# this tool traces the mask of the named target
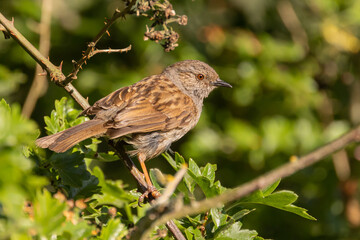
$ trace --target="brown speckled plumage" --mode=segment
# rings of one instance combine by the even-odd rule
[[[83,112],[83,115],[94,116],[92,120],[86,122],[50,136],[37,139],[36,144],[43,148],[48,148],[56,152],[64,152],[79,142],[94,136],[107,136],[112,139],[126,136],[126,141],[136,149],[130,153],[138,156],[141,163],[160,154],[169,148],[172,142],[177,141],[196,125],[200,117],[203,101],[216,86],[232,87],[218,78],[218,74],[208,64],[195,60],[185,60],[174,64],[166,68],[161,74],[148,77],[132,85],[119,89],[98,101],[91,107]]]

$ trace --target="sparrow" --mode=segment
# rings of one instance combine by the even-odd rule
[[[128,152],[138,158],[149,190],[153,187],[145,165],[145,161],[153,158],[167,150],[173,142],[177,141],[196,125],[201,115],[204,100],[216,87],[233,87],[221,79],[214,69],[204,62],[196,60],[184,60],[169,66],[160,74],[147,77],[132,85],[121,88],[96,102],[81,114],[94,117],[90,120],[55,134],[37,139],[35,144],[42,148],[47,148],[58,153],[66,151],[78,143],[88,138],[105,136],[111,139],[121,139],[133,146],[134,150]]]

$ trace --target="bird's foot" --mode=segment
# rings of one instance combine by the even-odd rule
[[[139,197],[138,204],[141,208],[141,204],[149,202],[154,199],[156,199],[160,197],[161,195],[159,191],[152,185],[150,186],[148,186],[147,190]]]

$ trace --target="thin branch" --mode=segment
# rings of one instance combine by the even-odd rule
[[[27,116],[25,117],[30,117],[35,107],[37,101],[39,97],[45,93],[48,86],[46,75],[42,75],[43,70],[39,64],[37,64],[34,78],[30,89],[24,104],[22,111],[22,115]],[[47,56],[49,55],[50,47],[50,41],[51,31],[50,27],[51,23],[52,7],[52,0],[42,0],[41,21],[39,25],[40,29],[39,34],[40,37],[39,42],[39,50],[42,55]]]
[[[172,194],[173,194],[181,180],[182,180],[184,176],[187,171],[187,166],[185,165],[183,165],[181,169],[175,174],[174,179],[171,179],[173,180],[169,182],[164,191],[162,195],[156,200],[155,205],[162,205],[168,202]]]
[[[82,67],[82,65],[91,57],[89,57],[94,50],[96,45],[106,32],[107,33],[109,32],[108,31],[111,26],[118,18],[125,17],[125,15],[132,13],[132,9],[136,2],[136,0],[132,0],[125,9],[121,11],[118,9],[116,9],[111,19],[105,21],[105,25],[95,37],[92,42],[88,44],[87,48],[82,56],[78,61],[74,61],[74,68],[72,72],[64,79],[64,84],[69,83],[77,78],[78,73]]]
[[[96,49],[89,54],[88,59],[92,57],[96,54],[101,53],[109,53],[107,54],[114,53],[125,53],[131,50],[132,46],[130,44],[128,47],[121,49],[110,49],[112,48],[106,49]]]
[[[220,207],[224,204],[237,200],[255,191],[263,188],[273,183],[279,179],[289,176],[305,168],[318,162],[327,156],[342,149],[349,144],[360,141],[360,125],[351,131],[337,139],[300,158],[294,157],[295,161],[291,161],[251,181],[246,183],[215,197],[203,200],[197,202],[193,202],[189,205],[179,207],[174,204],[166,206],[155,206],[141,219],[139,221],[137,225],[144,225],[149,227],[146,229],[141,229],[141,233],[135,230],[132,236],[136,236],[139,239],[146,239],[150,232],[154,227],[164,223],[170,219],[178,219],[190,215],[198,214],[206,211],[211,208],[215,208]]]

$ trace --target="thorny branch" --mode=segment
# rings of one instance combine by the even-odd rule
[[[125,53],[131,50],[132,46],[130,44],[128,47],[121,49],[110,49],[112,48],[106,49],[95,49],[94,47],[94,51],[93,51],[89,54],[88,59],[89,59],[95,55],[95,54],[102,53],[109,53],[107,54],[114,53]]]
[[[118,18],[125,17],[125,15],[130,14],[132,13],[132,9],[136,2],[136,0],[132,0],[132,1],[128,3],[127,7],[123,10],[116,9],[112,17],[109,19],[105,21],[105,25],[95,37],[92,42],[89,43],[81,58],[77,61],[73,61],[74,67],[73,71],[69,74],[68,74],[64,80],[64,84],[69,83],[77,78],[78,73],[82,67],[82,66],[90,57],[94,55],[95,54],[91,55],[94,50],[96,45],[106,32],[108,35],[108,30],[111,26]]]
[[[131,235],[137,239],[145,239],[153,228],[171,219],[178,219],[188,215],[192,215],[204,212],[211,208],[215,208],[220,207],[224,204],[237,200],[255,191],[266,187],[273,183],[279,179],[289,176],[305,168],[318,162],[327,156],[340,150],[352,143],[360,141],[360,125],[346,134],[327,144],[300,158],[294,157],[295,161],[291,161],[269,172],[233,189],[229,190],[222,194],[212,198],[206,199],[201,201],[193,202],[189,205],[183,206],[183,202],[178,200],[176,203],[169,202],[165,205],[155,205],[147,213],[137,224],[138,228]]]

